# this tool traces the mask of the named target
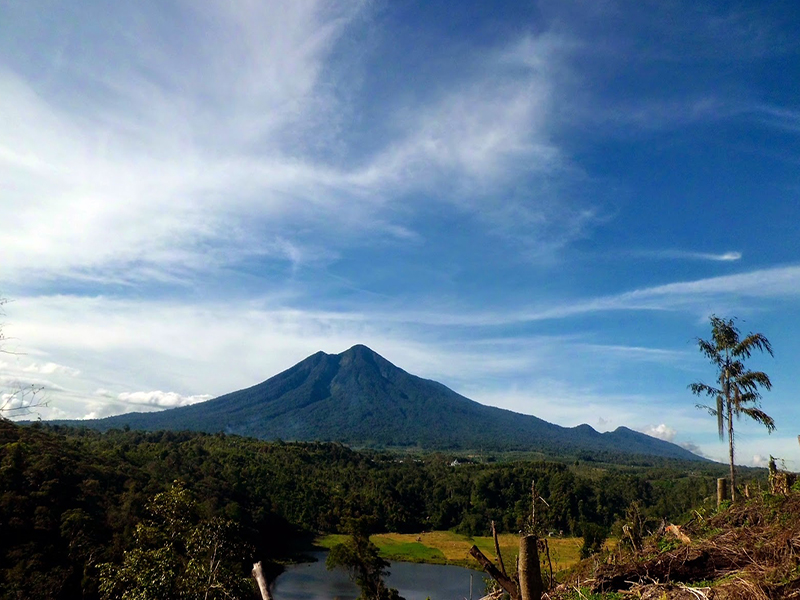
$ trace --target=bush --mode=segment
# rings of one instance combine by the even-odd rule
[[[580,551],[581,558],[586,558],[592,555],[596,554],[602,550],[604,544],[608,537],[608,529],[599,525],[592,523],[585,523],[581,525],[581,530],[583,537],[583,544]]]

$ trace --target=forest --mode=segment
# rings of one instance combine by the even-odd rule
[[[297,443],[267,442],[234,436],[188,432],[97,431],[40,424],[24,426],[0,420],[0,596],[14,598],[113,598],[113,586],[102,578],[103,569],[132,559],[131,549],[153,546],[154,533],[170,524],[156,521],[158,499],[177,486],[186,492],[194,524],[183,523],[183,531],[220,522],[240,541],[238,563],[229,567],[244,578],[254,562],[261,559],[274,575],[281,564],[306,549],[317,534],[342,531],[352,519],[368,519],[374,531],[409,532],[452,530],[469,535],[486,535],[493,519],[500,531],[521,531],[529,512],[531,481],[548,506],[537,515],[545,529],[559,535],[581,535],[585,527],[611,530],[633,502],[638,502],[650,520],[674,519],[713,496],[715,480],[725,468],[717,463],[683,463],[662,459],[615,466],[593,462],[589,456],[564,462],[523,460],[500,456],[478,461],[465,456],[357,451],[336,443]]]

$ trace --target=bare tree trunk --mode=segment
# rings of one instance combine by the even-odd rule
[[[538,538],[534,535],[528,535],[520,538],[519,565],[519,584],[521,600],[541,600],[543,589],[538,550]]]
[[[262,565],[260,561],[253,565],[252,575],[256,580],[258,584],[262,599],[263,600],[272,600],[265,578],[263,574]]]
[[[735,477],[734,454],[734,433],[732,417],[733,417],[731,404],[729,398],[727,402],[728,422],[729,450],[730,465],[731,497],[731,503],[736,503],[736,488]]]
[[[492,532],[499,568],[503,575],[507,575],[507,574],[502,557],[499,544],[498,537],[494,520],[492,520],[491,523]]]

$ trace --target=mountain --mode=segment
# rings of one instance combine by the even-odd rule
[[[99,420],[69,423],[103,430],[127,427],[146,430],[187,430],[228,433],[265,439],[316,441],[335,441],[358,446],[415,446],[427,449],[451,449],[540,451],[552,455],[634,454],[693,460],[704,460],[678,446],[622,427],[602,435],[586,424],[566,429],[535,417],[480,404],[458,394],[440,383],[411,375],[363,345],[357,345],[342,353],[335,355],[318,352],[287,370],[255,386],[227,394],[200,404],[157,412],[127,414]]]

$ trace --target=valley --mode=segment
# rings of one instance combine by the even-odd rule
[[[457,561],[471,538],[487,549],[491,520],[507,544],[529,523],[531,481],[549,505],[537,513],[542,527],[567,535],[563,549],[554,541],[554,563],[571,564],[575,540],[588,533],[614,536],[631,505],[637,503],[650,521],[674,520],[713,498],[715,480],[726,468],[715,463],[640,457],[629,465],[576,460],[530,461],[496,455],[491,462],[478,462],[463,454],[428,452],[413,455],[371,450],[356,451],[338,443],[272,442],[230,435],[189,432],[147,432],[119,429],[100,432],[57,425],[34,424],[27,427],[0,420],[0,540],[0,576],[5,593],[27,598],[62,597],[100,598],[105,573],[120,573],[133,579],[115,580],[114,585],[133,586],[143,566],[118,567],[132,556],[171,556],[170,561],[153,562],[148,569],[161,569],[188,559],[190,543],[196,533],[217,527],[223,541],[234,532],[239,555],[229,563],[229,572],[246,579],[250,564],[259,559],[273,578],[287,562],[302,560],[320,534],[342,534],[355,519],[368,525],[387,554],[405,559]],[[159,532],[181,530],[189,545],[158,547]],[[158,506],[180,501],[188,520],[175,521]],[[39,582],[46,579],[52,583],[44,596]],[[764,472],[743,472],[751,480]],[[143,539],[139,531],[154,531]]]

